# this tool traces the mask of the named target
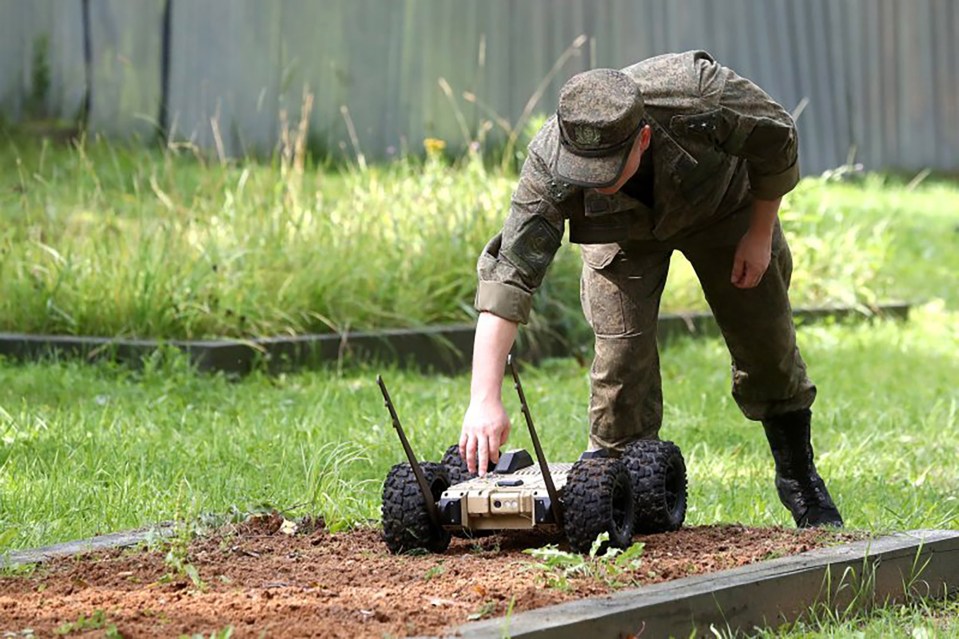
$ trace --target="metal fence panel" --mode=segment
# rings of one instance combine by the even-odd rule
[[[201,2],[172,0],[171,30],[170,85],[167,99],[171,129],[175,135],[223,155],[238,155],[272,150],[276,140],[278,95],[281,77],[280,46],[281,3],[249,0],[205,0]]]
[[[5,116],[15,120],[28,116],[39,118],[55,117],[72,118],[77,116],[83,104],[87,85],[83,53],[83,28],[80,2],[65,3],[54,0],[33,0],[28,3],[21,0],[0,0],[0,110]],[[47,69],[49,85],[47,90],[38,95],[37,88],[42,66]],[[42,98],[33,105],[32,95]]]
[[[161,61],[163,0],[100,0],[90,3],[91,71],[92,75],[89,122],[90,128],[112,135],[132,135],[147,137],[154,135],[160,126],[158,120],[161,97]]]
[[[92,129],[113,134],[147,133],[161,108],[161,37],[164,6],[171,9],[169,90],[166,94],[167,123],[175,136],[228,155],[272,151],[277,144],[281,111],[293,125],[299,118],[305,86],[312,93],[311,144],[349,158],[382,159],[420,150],[423,137],[439,137],[458,148],[481,135],[501,142],[528,114],[552,112],[562,82],[574,73],[595,66],[624,67],[647,56],[700,47],[764,88],[791,111],[800,106],[801,162],[805,173],[818,172],[854,159],[870,167],[959,169],[959,43],[959,8],[954,0],[568,0],[292,0],[267,3],[254,0],[90,0]],[[85,85],[81,2],[0,0],[0,107],[8,117],[21,118],[30,88],[32,49],[38,37],[48,33],[52,84],[47,100],[57,116],[70,117],[82,103]]]

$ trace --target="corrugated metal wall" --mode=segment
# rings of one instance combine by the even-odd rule
[[[51,116],[72,117],[82,106],[86,83],[83,50],[83,34],[80,2],[60,3],[51,1],[31,2],[20,2],[16,0],[0,0],[0,109],[6,118],[18,120],[29,104],[34,73],[33,60],[36,50],[45,43],[47,48],[46,61],[50,71],[50,87],[45,106]]]
[[[561,81],[573,73],[592,66],[623,67],[641,58],[672,50],[706,48],[724,63],[756,81],[790,110],[799,108],[803,170],[816,172],[843,164],[852,155],[868,167],[959,169],[959,4],[954,0],[406,0],[170,0],[167,123],[177,136],[211,149],[219,143],[227,154],[269,150],[276,144],[281,108],[297,118],[304,85],[316,96],[311,121],[317,143],[355,155],[343,108],[356,128],[356,147],[372,160],[419,147],[426,135],[462,145],[486,121],[494,122],[492,136],[519,120],[532,96],[541,90],[534,112],[552,111]],[[88,0],[91,50],[90,71],[91,128],[113,134],[150,134],[160,117],[163,80],[163,16],[167,0]],[[0,107],[9,119],[21,118],[30,92],[34,44],[47,33],[52,86],[47,98],[48,111],[65,117],[75,113],[83,102],[87,81],[83,53],[83,0],[0,0]],[[441,78],[451,87],[451,97],[441,87]],[[582,46],[570,47],[584,33]]]

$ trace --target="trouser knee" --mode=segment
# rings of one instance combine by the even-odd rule
[[[628,443],[637,439],[656,439],[662,422],[662,395],[658,353],[655,342],[655,335],[596,339],[596,354],[591,371],[590,424],[590,448],[605,448],[621,451]]]

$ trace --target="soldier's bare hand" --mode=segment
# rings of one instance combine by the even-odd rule
[[[466,461],[469,472],[484,476],[490,462],[495,464],[499,459],[500,447],[506,443],[511,428],[511,424],[501,401],[495,400],[484,402],[471,402],[464,417],[459,446],[461,457]]]
[[[735,252],[731,281],[734,286],[744,289],[753,288],[758,285],[769,266],[771,255],[771,239],[766,233],[748,232],[741,239]]]

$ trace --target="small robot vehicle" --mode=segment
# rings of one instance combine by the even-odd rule
[[[576,463],[546,463],[515,365],[511,358],[508,362],[536,454],[537,464],[525,449],[506,451],[482,478],[470,473],[455,444],[448,449],[441,462],[417,462],[381,376],[376,379],[409,462],[393,466],[384,482],[382,505],[383,538],[391,553],[426,551],[440,553],[447,549],[452,535],[473,536],[495,531],[540,529],[549,532],[563,532],[574,552],[588,552],[599,534],[608,533],[610,547],[628,548],[634,534],[673,531],[681,527],[686,513],[686,470],[680,449],[670,441],[642,440],[631,443],[619,458],[606,455],[605,451],[585,452]]]

